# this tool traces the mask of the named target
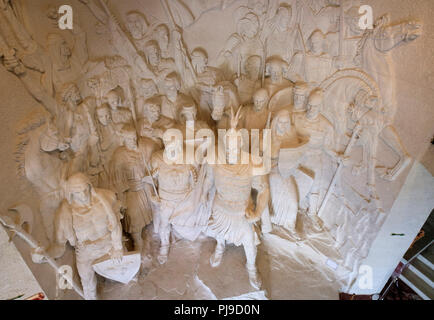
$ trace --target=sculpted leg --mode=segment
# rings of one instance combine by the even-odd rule
[[[132,238],[133,238],[134,246],[134,250],[139,252],[142,253],[143,248],[143,244],[142,233],[140,230],[140,232],[136,232],[131,234]]]
[[[79,252],[77,255],[77,269],[80,276],[81,281],[83,288],[83,292],[86,300],[97,300],[97,279],[94,270],[92,269],[92,265],[93,259],[86,259],[80,256]]]
[[[254,242],[254,238],[252,235],[252,239],[248,241],[246,241],[243,245],[247,261],[246,266],[248,272],[250,284],[257,290],[260,290],[261,284],[262,284],[256,267],[256,262],[257,248]]]
[[[169,222],[165,219],[162,219],[160,224],[159,233],[161,244],[158,257],[157,258],[159,263],[162,264],[166,263],[169,251],[170,241],[170,226]]]
[[[217,244],[214,252],[210,259],[210,265],[213,267],[217,267],[220,265],[223,255],[225,248],[225,240],[223,239],[217,239]]]
[[[397,164],[393,168],[389,169],[386,173],[382,175],[382,178],[388,181],[394,181],[411,162],[411,159],[394,128],[391,126],[386,126],[380,134],[380,138],[399,156],[399,160]]]
[[[272,227],[269,209],[269,206],[266,206],[261,216],[261,230],[263,234],[268,233],[269,233],[272,231]]]

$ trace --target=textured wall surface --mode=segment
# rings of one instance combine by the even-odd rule
[[[419,202],[417,208],[410,204],[416,200],[410,196],[413,189],[420,190],[433,186],[428,174],[433,174],[434,164],[434,148],[429,145],[434,133],[434,61],[434,0],[365,0],[364,3],[373,6],[375,18],[389,12],[393,21],[399,21],[411,18],[420,20],[423,24],[423,34],[416,42],[394,49],[392,54],[396,67],[396,82],[398,107],[394,124],[404,144],[413,158],[418,162],[413,168],[409,167],[394,183],[387,183],[377,178],[378,187],[386,212],[392,208],[397,215],[390,215],[374,244],[374,248],[367,260],[375,268],[379,267],[375,291],[387,280],[387,274],[393,271],[397,256],[403,255],[412,239],[419,230],[424,215],[428,216],[431,210],[429,201]],[[24,202],[37,209],[37,197],[27,183],[17,177],[14,156],[16,141],[16,131],[22,121],[33,111],[42,109],[27,92],[16,77],[0,66],[0,144],[2,151],[0,158],[0,207],[3,211],[19,202]],[[200,46],[207,48],[212,63],[225,40],[236,28],[230,12],[236,5],[223,12],[212,13],[217,20],[226,22],[209,26],[209,13],[205,14],[191,29],[185,30],[185,41],[190,49]],[[45,11],[49,4],[61,4],[70,3],[74,8],[77,21],[87,30],[94,30],[94,19],[78,0],[27,0],[29,20],[34,26],[33,30],[44,30],[44,32],[34,31],[34,37],[40,43],[45,43],[46,31],[50,28],[45,15]],[[144,11],[148,17],[154,17],[162,21],[166,20],[158,0],[124,0],[126,1],[111,1],[121,17],[132,9]],[[27,246],[17,238],[15,242],[23,257],[47,294],[54,296],[54,274],[48,265],[36,265],[31,263]],[[89,32],[90,57],[96,59],[110,52],[105,36],[98,36],[93,32]],[[385,249],[384,245],[389,243],[390,229],[397,226],[405,226],[406,238],[400,243]],[[37,234],[40,229],[40,220],[37,216],[33,233]],[[418,209],[418,216],[413,223],[408,223],[413,220],[412,212]],[[72,260],[72,254],[70,249],[64,261]],[[394,259],[383,259],[379,256],[389,254]],[[382,146],[386,155],[388,147]],[[395,158],[389,154],[392,164]],[[401,188],[406,187],[400,197]],[[4,260],[3,251],[0,258]],[[416,179],[425,175],[424,179]],[[376,246],[380,251],[375,251]],[[410,170],[414,171],[409,175]]]

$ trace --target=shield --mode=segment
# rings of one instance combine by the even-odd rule
[[[279,155],[278,166],[279,172],[283,177],[287,177],[291,175],[294,169],[298,167],[303,160],[306,153],[308,149],[308,140],[304,140],[303,142],[296,146],[288,148],[284,148],[280,149]]]
[[[104,277],[121,283],[126,284],[130,282],[135,276],[140,269],[141,261],[141,256],[139,252],[129,252],[123,255],[122,262],[118,263],[114,262],[109,256],[104,256],[103,258],[96,260],[93,264],[93,268],[95,272]]]

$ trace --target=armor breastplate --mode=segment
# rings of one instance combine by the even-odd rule
[[[186,194],[190,189],[189,183],[190,175],[190,171],[187,166],[183,165],[164,165],[160,167],[159,176],[159,187],[162,191],[166,193],[181,194]]]
[[[75,232],[78,243],[82,243],[86,241],[94,241],[99,239],[107,235],[108,231],[107,226],[107,218],[106,214],[105,209],[101,202],[97,200],[94,200],[94,203],[92,203],[91,207],[86,207],[82,208],[76,207],[72,207],[72,212],[73,228]]]
[[[215,184],[217,192],[217,196],[224,201],[245,203],[249,199],[251,192],[252,181],[252,177],[248,169],[247,165],[245,170],[238,174],[234,171],[225,170],[221,168],[217,167],[215,171]]]

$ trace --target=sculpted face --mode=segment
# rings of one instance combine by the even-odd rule
[[[158,42],[162,48],[167,48],[169,41],[169,36],[168,31],[165,26],[159,26],[156,30]]]
[[[97,116],[98,120],[103,126],[107,126],[110,122],[111,121],[111,117],[110,110],[107,108],[103,108],[101,109],[97,109]]]
[[[221,87],[217,87],[214,91],[212,98],[213,106],[213,110],[211,115],[213,120],[217,121],[221,119],[222,118],[225,106],[225,100],[224,89]]]
[[[140,40],[143,38],[145,30],[145,23],[144,18],[139,15],[134,13],[127,16],[127,28],[131,35],[135,40]]]
[[[114,92],[109,92],[107,96],[107,102],[112,110],[116,110],[117,108],[121,106],[121,97],[120,97]]]
[[[81,103],[82,99],[81,95],[77,87],[75,85],[71,90],[67,103],[68,104],[70,108],[74,109]]]
[[[258,26],[253,22],[246,19],[244,19],[241,23],[239,27],[240,32],[241,36],[245,39],[253,39],[258,33]]]
[[[299,94],[294,94],[294,109],[296,110],[300,110],[304,109],[304,107],[306,99],[305,95]]]
[[[161,58],[161,56],[160,51],[158,47],[154,45],[150,45],[147,49],[147,54],[148,60],[151,66],[156,67],[160,64]]]
[[[158,91],[156,86],[151,80],[149,81],[143,81],[142,84],[141,91],[142,89],[142,94],[145,98],[149,98],[152,97],[158,93]]]
[[[315,32],[312,36],[310,40],[311,48],[310,48],[312,53],[315,54],[320,54],[322,53],[324,48],[323,46],[324,42],[324,38],[320,32]]]
[[[128,149],[133,150],[137,149],[137,135],[134,133],[130,133],[129,131],[129,133],[124,135],[124,144]]]
[[[60,44],[60,55],[64,57],[70,57],[71,55],[71,50],[68,45],[66,41],[67,40],[62,40]]]
[[[202,55],[197,54],[192,56],[192,64],[197,74],[200,74],[204,72],[206,67],[207,67],[207,58]]]
[[[149,104],[146,106],[147,112],[148,120],[153,123],[159,120],[160,116],[160,107],[157,105],[153,104]]]
[[[320,112],[320,105],[314,105],[308,104],[307,112],[306,115],[308,118],[309,119],[315,119],[319,116]]]
[[[257,112],[259,112],[266,108],[268,101],[268,96],[264,93],[258,93],[260,94],[256,94],[253,99],[254,103],[254,110]]]
[[[176,81],[171,79],[166,79],[164,85],[165,92],[169,99],[176,99],[177,95],[178,95],[178,89]]]
[[[90,204],[91,200],[91,193],[90,186],[87,184],[81,184],[83,185],[74,186],[70,192],[71,192],[71,198],[74,203],[81,206],[86,206]]]
[[[289,24],[291,17],[291,12],[286,8],[280,8],[277,14],[277,23],[281,30],[286,30],[289,28]]]
[[[280,116],[277,122],[276,127],[276,131],[278,135],[283,135],[290,130],[291,126],[291,120],[289,114],[285,114],[285,115]]]
[[[182,111],[181,115],[181,119],[185,122],[190,121],[195,121],[196,119],[196,114],[195,110],[193,106],[190,106]]]
[[[272,64],[270,70],[271,83],[280,83],[282,80],[283,73],[281,68],[280,66],[276,64]]]

